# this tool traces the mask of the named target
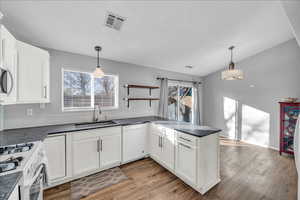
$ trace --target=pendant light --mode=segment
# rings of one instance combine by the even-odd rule
[[[243,71],[238,69],[235,69],[235,63],[233,61],[233,52],[234,46],[230,46],[232,47],[229,47],[229,49],[231,53],[231,59],[229,64],[229,68],[228,69],[223,71],[222,74],[222,80],[242,80],[244,78]]]
[[[102,71],[100,64],[99,63],[99,52],[100,52],[102,48],[99,46],[95,46],[95,50],[97,51],[97,65],[95,71],[93,73],[94,77],[98,78],[102,78],[104,75],[103,69]]]

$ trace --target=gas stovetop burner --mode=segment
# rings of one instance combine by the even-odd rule
[[[20,164],[20,163],[23,159],[23,157],[12,157],[4,161],[1,161],[0,164],[0,173],[6,172],[12,170],[16,169]]]
[[[32,148],[34,144],[32,143],[24,143],[22,144],[12,145],[1,147],[0,148],[0,155],[6,155],[16,153],[29,151],[31,148],[32,150]]]

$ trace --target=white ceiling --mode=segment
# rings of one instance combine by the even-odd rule
[[[21,40],[41,46],[81,54],[95,56],[94,45],[101,45],[103,49],[101,56],[105,58],[120,61],[196,75],[203,76],[222,68],[226,67],[229,57],[229,53],[227,49],[230,45],[235,45],[235,60],[238,61],[293,38],[286,16],[278,1],[34,1],[1,1],[0,8],[4,15],[3,22]],[[120,32],[104,26],[104,21],[107,10],[127,18]],[[194,69],[185,69],[185,65],[193,65]]]

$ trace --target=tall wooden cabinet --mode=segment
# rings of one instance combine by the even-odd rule
[[[295,128],[297,120],[300,110],[300,103],[279,102],[280,106],[280,153],[294,154],[294,136]]]

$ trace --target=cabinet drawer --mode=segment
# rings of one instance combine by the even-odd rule
[[[177,131],[177,138],[178,142],[181,142],[194,146],[196,145],[197,138],[194,136],[190,135]]]

